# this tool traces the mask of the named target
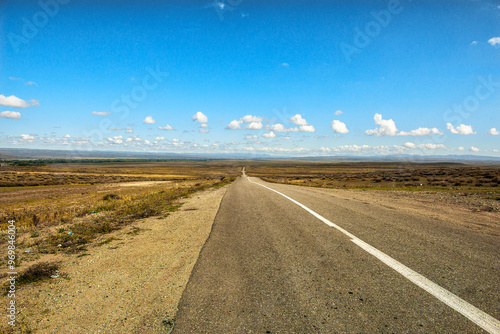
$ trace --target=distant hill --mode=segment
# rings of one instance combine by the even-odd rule
[[[143,159],[188,160],[211,159],[265,159],[280,160],[284,159],[297,160],[320,161],[360,161],[383,162],[396,162],[400,161],[417,162],[430,162],[485,163],[500,163],[500,157],[468,155],[442,155],[428,156],[406,155],[374,156],[310,156],[302,157],[272,156],[264,154],[191,154],[167,153],[133,152],[101,151],[76,151],[37,149],[11,148],[0,148],[0,160],[45,159]]]

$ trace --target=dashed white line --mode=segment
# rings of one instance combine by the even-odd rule
[[[490,333],[500,334],[500,322],[496,319],[457,296],[433,282],[379,250],[363,241],[344,229],[330,221],[304,205],[284,194],[271,188],[261,184],[253,182],[247,177],[248,181],[268,189],[286,198],[299,206],[326,224],[338,230],[349,237],[351,241],[409,280],[435,297],[456,311],[460,313],[480,327]],[[243,176],[246,176],[243,168]]]

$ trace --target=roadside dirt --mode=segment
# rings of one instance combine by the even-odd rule
[[[183,204],[179,211],[174,212],[165,218],[150,218],[138,221],[121,230],[106,235],[100,245],[98,241],[85,254],[75,255],[61,259],[60,276],[50,280],[23,286],[16,293],[18,315],[15,333],[169,333],[173,325],[173,319],[177,306],[202,247],[208,237],[222,198],[228,186],[217,189],[210,189],[180,200]],[[8,333],[6,321],[2,321],[0,332]],[[7,296],[0,296],[1,305],[7,305]]]

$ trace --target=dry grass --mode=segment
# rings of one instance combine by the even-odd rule
[[[229,162],[176,162],[171,164],[163,163],[151,163],[95,165],[85,164],[67,167],[66,165],[30,166],[25,167],[15,166],[1,167],[4,181],[8,179],[8,186],[0,188],[0,246],[5,244],[7,240],[6,228],[8,220],[16,220],[18,254],[17,265],[38,259],[42,254],[79,253],[85,251],[89,244],[101,236],[124,226],[138,219],[154,216],[165,216],[179,207],[178,199],[200,190],[224,185],[232,181],[240,172],[240,166]],[[0,258],[0,265],[4,265],[7,258]],[[33,186],[44,182],[52,184]],[[27,254],[23,251],[27,249],[31,250]],[[80,180],[82,175],[87,176]],[[130,177],[122,175],[134,175]]]
[[[500,184],[500,168],[496,166],[473,166],[457,164],[419,164],[375,163],[305,163],[296,162],[272,166],[258,165],[247,167],[247,174],[263,178],[265,181],[311,186],[341,188],[366,188],[389,189],[420,189],[424,190],[435,189],[467,189],[482,190],[486,188],[496,190]]]

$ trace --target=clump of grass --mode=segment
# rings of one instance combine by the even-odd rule
[[[122,197],[116,194],[112,194],[113,193],[109,194],[106,194],[102,199],[106,201],[113,200],[118,200],[122,199]]]
[[[103,241],[98,243],[97,246],[101,246],[109,243],[115,240],[121,240],[119,239],[114,237],[110,237]]]
[[[16,284],[19,286],[39,281],[51,278],[51,276],[56,275],[60,265],[56,262],[40,262],[35,264],[34,264],[29,267],[25,270],[19,274]]]

